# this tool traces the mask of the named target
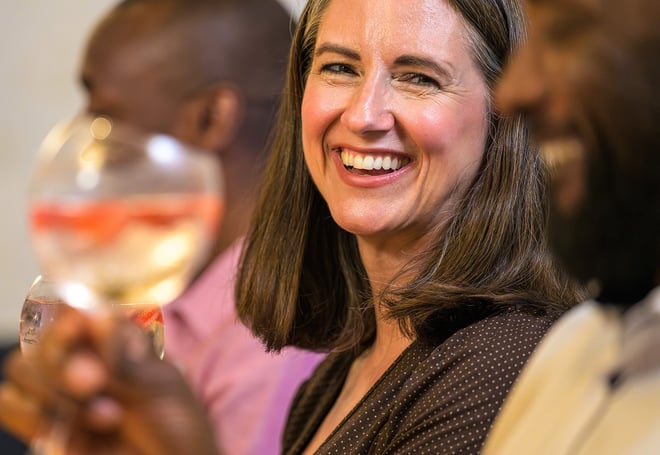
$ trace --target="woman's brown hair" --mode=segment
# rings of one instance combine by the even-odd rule
[[[356,239],[333,221],[327,206],[311,179],[304,161],[301,140],[301,102],[322,15],[330,0],[310,0],[301,15],[291,49],[287,83],[274,135],[272,155],[267,166],[258,204],[243,252],[236,291],[239,316],[271,351],[290,345],[317,350],[359,349],[371,343],[375,332],[375,319],[370,286],[358,252]],[[403,286],[386,288],[380,299],[387,304],[390,317],[396,319],[407,334],[422,341],[437,342],[457,327],[489,314],[515,307],[557,315],[578,298],[573,288],[561,279],[546,248],[546,225],[545,170],[538,153],[529,146],[526,126],[520,118],[500,118],[491,108],[489,140],[480,170],[449,223],[430,233],[431,245],[401,272],[413,277]],[[505,59],[524,34],[524,22],[520,6],[513,0],[447,0],[463,17],[474,55],[490,88],[496,82]]]

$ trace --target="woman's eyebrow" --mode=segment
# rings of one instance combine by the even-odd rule
[[[453,68],[451,64],[442,65],[433,60],[418,56],[412,55],[403,55],[395,59],[395,64],[399,66],[410,66],[427,68],[437,74],[449,76]]]
[[[453,68],[451,64],[442,65],[431,59],[413,55],[406,55],[398,56],[393,63],[398,66],[411,66],[427,68],[437,74],[449,76]],[[342,55],[349,59],[360,61],[361,58],[359,53],[347,47],[329,43],[325,43],[318,46],[315,51],[314,56],[317,57],[327,53],[332,53]]]
[[[331,44],[323,44],[318,46],[314,54],[317,57],[325,53],[334,53],[338,54],[343,55],[348,58],[354,60],[360,60],[360,55],[353,50],[339,45]]]

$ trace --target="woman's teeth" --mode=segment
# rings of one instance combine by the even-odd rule
[[[410,158],[385,155],[368,155],[342,150],[340,154],[342,163],[347,167],[351,167],[355,169],[368,170],[385,170],[396,171],[410,162]]]

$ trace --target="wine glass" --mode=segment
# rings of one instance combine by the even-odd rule
[[[145,133],[134,127],[103,116],[80,115],[55,127],[42,143],[29,194],[29,215],[33,249],[42,273],[48,277],[58,298],[72,306],[89,311],[110,306],[143,304],[163,305],[175,299],[185,288],[212,251],[223,210],[223,184],[219,160],[211,154],[192,148],[166,135]],[[64,442],[60,432],[59,440],[46,445],[50,448]]]
[[[21,309],[19,327],[19,344],[21,352],[25,355],[31,356],[41,338],[42,333],[52,321],[56,320],[66,304],[57,293],[54,282],[40,275],[33,282],[28,291]],[[162,360],[164,353],[164,333],[163,316],[160,306],[154,304],[138,303],[115,304],[111,304],[112,309],[120,312],[133,321],[147,334],[152,341],[154,351]]]

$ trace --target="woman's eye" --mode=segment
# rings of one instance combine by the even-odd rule
[[[321,67],[321,73],[342,74],[355,74],[355,72],[351,66],[345,64],[339,63],[333,63],[329,64],[326,64]]]
[[[409,73],[396,78],[400,81],[421,86],[431,87],[436,88],[440,88],[440,84],[434,79],[430,77],[423,74],[417,73]]]

